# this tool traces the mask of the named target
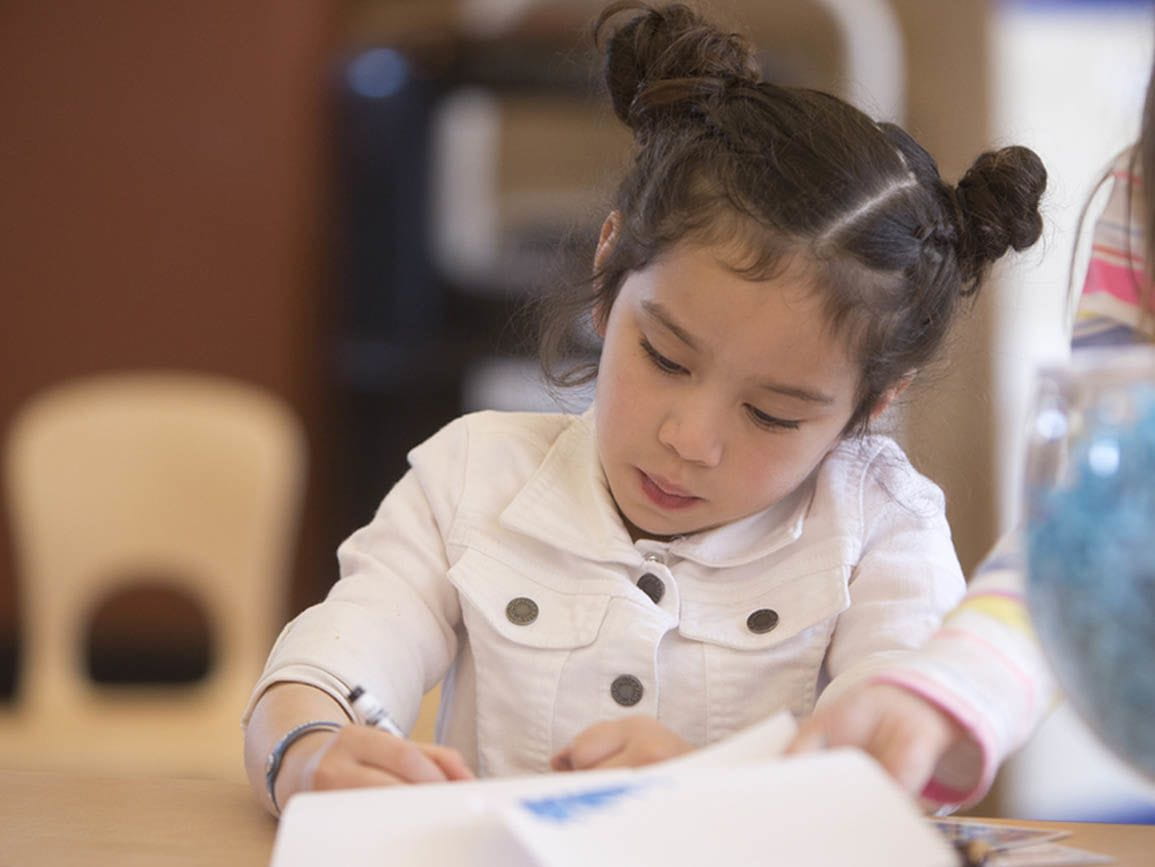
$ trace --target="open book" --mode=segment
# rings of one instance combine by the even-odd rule
[[[914,802],[870,759],[856,750],[837,750],[783,759],[781,753],[795,731],[791,716],[782,714],[715,744],[682,757],[637,770],[596,771],[429,785],[300,794],[291,799],[280,822],[272,867],[311,867],[321,862],[349,867],[386,864],[397,867],[472,865],[510,867],[576,867],[657,864],[667,867],[714,865],[778,864],[800,867],[852,864],[863,867],[954,867],[957,854],[920,814]]]

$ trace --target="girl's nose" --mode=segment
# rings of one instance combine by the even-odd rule
[[[716,467],[721,461],[724,449],[722,437],[716,423],[711,420],[711,415],[700,408],[688,407],[669,412],[659,428],[658,439],[665,446],[677,454],[682,460],[708,467]]]

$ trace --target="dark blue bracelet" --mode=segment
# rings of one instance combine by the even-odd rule
[[[294,742],[306,734],[319,730],[337,730],[343,727],[343,723],[324,720],[315,720],[300,724],[289,731],[281,738],[270,753],[266,762],[266,781],[267,791],[276,814],[279,816],[281,811],[276,798],[275,787],[276,780],[286,751]]]

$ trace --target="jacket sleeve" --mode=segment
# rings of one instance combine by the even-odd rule
[[[830,679],[818,702],[825,703],[894,661],[924,645],[941,625],[944,616],[961,600],[966,587],[945,516],[944,498],[939,488],[912,468],[897,447],[892,444],[876,451],[846,495],[857,498],[861,524],[862,548],[849,577],[850,604],[839,617],[826,655],[825,674]]]
[[[293,681],[313,685],[330,694],[353,717],[345,695],[352,686],[361,684],[378,696],[404,730],[409,730],[417,718],[422,695],[442,678],[457,654],[461,615],[457,594],[446,578],[450,560],[446,543],[464,488],[468,455],[468,427],[458,419],[409,454],[411,468],[386,496],[370,523],[353,534],[338,549],[340,577],[323,601],[305,610],[286,626],[275,643],[243,716],[246,722],[260,694],[274,682]]]

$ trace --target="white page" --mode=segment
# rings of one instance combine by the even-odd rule
[[[958,856],[921,816],[910,799],[893,784],[878,765],[856,750],[835,750],[740,769],[691,771],[672,777],[644,775],[587,790],[570,797],[524,798],[502,811],[508,825],[539,867],[630,867],[650,864],[665,867],[699,867],[705,865],[779,864],[800,867],[851,865],[855,867],[955,867]]]
[[[714,743],[650,767],[665,773],[678,773],[682,771],[707,768],[742,767],[757,762],[765,762],[780,756],[792,740],[798,728],[792,714],[782,712]]]
[[[557,793],[560,781],[582,779],[604,784],[635,779],[636,772],[629,770],[523,777],[425,785],[301,793],[290,800],[281,818],[270,867],[313,867],[317,865],[413,867],[468,865],[503,867],[530,867],[534,862],[522,853],[500,820],[500,810],[525,797]]]
[[[731,779],[738,768],[744,775],[751,765],[773,762],[790,739],[795,725],[788,714],[782,714],[691,755],[642,769],[556,774],[431,785],[305,793],[292,797],[281,819],[271,867],[311,867],[319,863],[338,863],[345,867],[387,863],[392,867],[414,867],[433,864],[526,867],[536,864],[507,828],[505,811],[527,798],[563,797],[649,779],[683,787],[690,801],[701,800],[701,792],[734,793]],[[779,788],[759,792],[758,799],[774,802],[757,822],[759,831],[780,834],[793,820],[794,810],[805,805],[794,792]],[[901,803],[905,797],[877,772],[865,782],[871,804]],[[840,772],[830,771],[810,788],[822,793],[809,806],[835,803],[825,788],[847,786]],[[804,768],[790,773],[807,777],[806,766],[822,758],[822,754],[789,759],[766,768],[766,780],[779,779],[778,764]],[[913,807],[908,800],[897,820],[910,831],[909,814]],[[837,813],[826,813],[826,831],[844,821]],[[867,808],[859,804],[847,809],[860,812]],[[934,861],[922,861],[916,867],[930,867]],[[896,861],[890,867],[916,863]],[[827,768],[819,760],[814,768]]]

